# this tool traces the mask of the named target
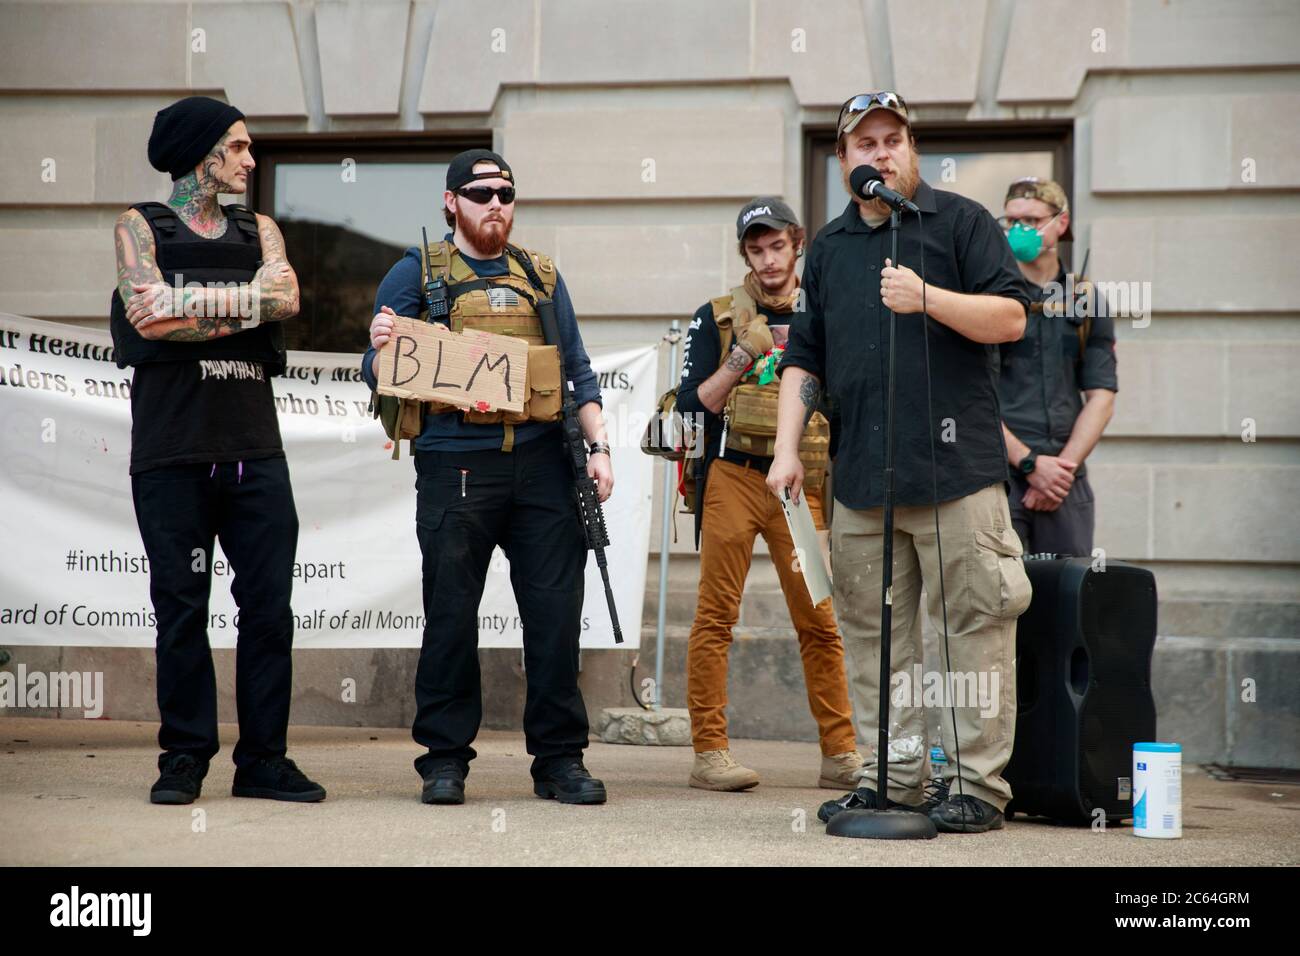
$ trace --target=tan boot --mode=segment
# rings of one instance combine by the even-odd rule
[[[737,763],[728,749],[696,753],[689,783],[690,787],[716,791],[742,791],[756,786],[760,781],[757,773]]]
[[[855,750],[822,758],[818,786],[822,788],[840,790],[853,790],[859,786],[859,778],[864,762],[860,754]]]

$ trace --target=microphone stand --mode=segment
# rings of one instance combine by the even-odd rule
[[[894,504],[895,370],[897,324],[895,311],[891,309],[889,315],[884,482],[884,530],[882,575],[879,698],[879,724],[877,744],[877,798],[882,808],[845,810],[832,817],[826,828],[827,835],[863,839],[935,839],[938,830],[926,814],[902,809],[884,809],[888,804],[887,778],[889,722],[889,690],[891,682],[892,592]],[[898,266],[898,233],[901,223],[901,212],[893,207],[890,214],[891,262]]]

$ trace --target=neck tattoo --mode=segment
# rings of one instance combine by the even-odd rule
[[[225,234],[227,227],[227,220],[217,201],[217,188],[204,188],[195,172],[191,172],[175,182],[168,204],[191,230],[206,238],[219,238]]]
[[[197,169],[178,179],[174,184],[168,204],[191,230],[206,238],[220,238],[226,233],[228,221],[218,202],[218,196],[226,185],[217,176],[217,172],[224,163],[227,155],[226,134],[204,158]]]

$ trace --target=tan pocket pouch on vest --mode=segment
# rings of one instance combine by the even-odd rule
[[[557,347],[552,345],[529,345],[525,390],[528,396],[523,412],[489,413],[466,413],[466,421],[476,421],[471,415],[503,416],[495,419],[510,424],[517,424],[529,421],[546,422],[558,420],[562,412],[562,370]]]
[[[769,386],[762,387],[746,384],[734,387],[728,398],[725,410],[728,422],[727,447],[747,454],[770,457],[774,451],[778,390]]]

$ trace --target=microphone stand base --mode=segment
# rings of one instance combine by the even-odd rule
[[[827,836],[863,839],[899,840],[918,839],[933,839],[937,837],[937,830],[932,820],[923,813],[893,809],[889,810],[857,809],[843,811],[831,818],[826,827]]]

